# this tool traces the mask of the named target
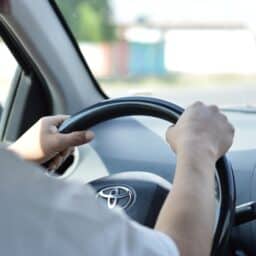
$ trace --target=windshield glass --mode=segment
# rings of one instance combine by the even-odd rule
[[[255,1],[239,0],[139,0],[56,0],[57,4],[76,39],[83,55],[103,90],[108,96],[113,97],[133,95],[151,95],[169,100],[182,106],[186,106],[197,100],[226,107],[241,106],[253,109],[256,102],[256,20],[255,9],[256,5]]]

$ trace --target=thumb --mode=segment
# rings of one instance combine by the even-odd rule
[[[56,116],[52,116],[44,117],[44,121],[45,119],[49,125],[57,126],[57,127],[67,119],[71,116],[67,115],[54,115]]]
[[[88,130],[89,131],[79,131],[66,134],[63,134],[59,133],[58,136],[58,141],[60,141],[58,151],[62,151],[70,147],[79,146],[85,144],[89,142],[94,138],[94,134],[92,131]]]
[[[169,126],[167,130],[165,135],[166,139],[167,142],[170,143],[172,139],[174,131],[174,127],[176,126],[172,125],[170,126]]]
[[[174,152],[176,152],[176,145],[175,141],[177,136],[175,130],[176,130],[174,125],[173,125],[169,127],[166,132],[166,140],[169,145]]]

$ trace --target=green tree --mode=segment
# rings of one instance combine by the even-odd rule
[[[115,28],[113,24],[111,19],[112,13],[111,7],[108,0],[56,0],[57,3],[67,22],[76,38],[80,41],[89,41],[94,42],[107,41],[111,41],[115,39]]]

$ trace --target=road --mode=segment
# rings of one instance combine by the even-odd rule
[[[226,85],[222,86],[221,85],[203,86],[201,85],[197,87],[193,86],[174,87],[170,87],[161,85],[147,86],[143,88],[140,84],[138,89],[131,89],[130,90],[131,86],[115,86],[107,85],[103,86],[103,90],[111,97],[116,97],[136,95],[142,95],[153,96],[161,98],[166,99],[181,106],[185,107],[196,101],[202,101],[208,104],[215,104],[219,106],[242,105],[251,105],[256,106],[256,80],[255,85],[243,83],[243,84]],[[10,81],[2,83],[0,78],[0,101],[3,106],[9,91]]]

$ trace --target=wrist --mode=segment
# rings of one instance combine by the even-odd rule
[[[178,154],[183,155],[187,157],[197,158],[198,157],[202,158],[203,157],[207,158],[210,161],[214,161],[215,163],[218,159],[218,151],[215,145],[210,141],[206,139],[202,136],[191,136],[188,138],[183,138],[178,144],[176,152],[178,156]]]
[[[204,174],[209,175],[209,170],[215,170],[216,158],[214,153],[209,149],[205,147],[201,147],[195,146],[193,147],[188,147],[181,149],[180,148],[177,152],[177,166],[181,167],[182,166],[187,168],[182,168],[182,169],[191,171],[192,170],[200,174]],[[214,174],[214,171],[210,172]]]

